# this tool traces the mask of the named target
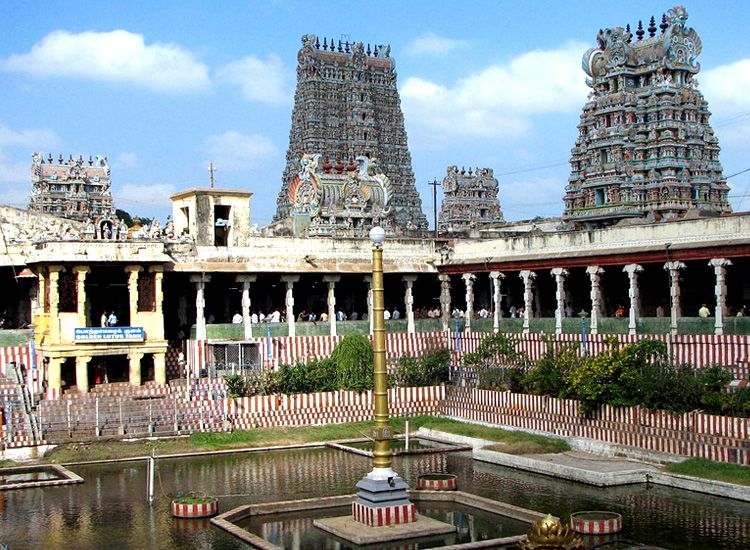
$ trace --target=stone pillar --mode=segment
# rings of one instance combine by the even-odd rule
[[[73,268],[76,274],[77,292],[77,303],[78,327],[84,327],[88,326],[86,315],[87,310],[86,305],[87,301],[86,299],[85,284],[86,276],[90,271],[90,267],[86,266],[77,266]]]
[[[76,362],[76,385],[79,393],[84,394],[88,393],[89,389],[88,364],[92,358],[89,356],[79,356],[75,358]]]
[[[125,267],[125,270],[128,274],[129,311],[129,326],[137,326],[138,306],[138,278],[139,274],[143,269],[143,267],[130,265]]]
[[[140,386],[142,382],[141,371],[141,360],[145,353],[135,351],[131,351],[128,355],[129,361],[129,383],[133,386]],[[154,360],[154,364],[156,367],[156,363]]]
[[[713,267],[716,279],[715,290],[716,301],[715,314],[715,335],[724,335],[724,320],[726,308],[726,283],[725,279],[726,273],[726,267],[733,265],[730,260],[722,258],[715,258],[710,260],[709,265]]]
[[[601,301],[600,279],[600,275],[604,273],[604,269],[598,266],[588,266],[586,271],[590,278],[591,290],[590,289],[591,309],[590,333],[593,335],[598,334],[598,322],[600,317]]]
[[[65,358],[61,357],[52,358],[50,358],[47,369],[47,381],[49,390],[54,390],[55,397],[59,397],[61,393],[61,371]]]
[[[679,281],[679,271],[686,267],[684,263],[677,261],[672,261],[664,263],[664,269],[669,272],[670,280],[671,317],[670,326],[670,333],[675,336],[678,332],[678,323],[681,316],[681,306],[680,299],[681,297]]]
[[[465,316],[465,332],[470,332],[473,318],[474,300],[473,284],[476,278],[476,276],[472,273],[466,273],[461,276],[464,281],[466,289],[465,299],[466,303]]]
[[[51,342],[60,342],[59,304],[59,273],[63,270],[63,266],[57,265],[53,265],[48,267],[49,275],[47,283],[49,287],[49,337]]]
[[[192,275],[190,281],[196,283],[196,340],[205,340],[207,336],[205,312],[205,283],[210,280],[210,275],[204,273]]]
[[[634,336],[637,332],[637,320],[640,316],[640,302],[638,282],[638,273],[644,270],[639,264],[629,264],[624,266],[623,271],[628,274],[629,282],[629,298],[630,302],[629,307],[629,334]]]
[[[372,275],[366,275],[364,280],[368,283],[367,301],[368,315],[369,329],[369,333],[372,337],[373,333],[373,296]]]
[[[154,383],[161,385],[166,385],[167,381],[166,378],[166,352],[155,352],[153,354],[154,376]]]
[[[46,277],[41,268],[37,274],[38,293],[37,300],[37,308],[34,313],[40,315],[44,313],[45,303],[45,289],[48,284],[49,286],[49,281]]]
[[[413,307],[414,300],[413,297],[413,283],[417,280],[417,275],[404,275],[402,278],[406,285],[405,292],[405,310],[407,322],[407,333],[415,333],[415,321]]]
[[[558,335],[562,334],[562,320],[565,316],[565,297],[566,297],[564,285],[565,278],[569,273],[567,269],[563,268],[553,268],[550,273],[555,277],[556,287],[556,292],[555,329],[555,334]]]
[[[499,333],[499,321],[502,317],[501,296],[501,280],[505,277],[503,273],[495,271],[489,273],[489,275],[492,281],[493,295],[493,333]]]
[[[252,338],[251,307],[251,303],[249,291],[250,289],[250,284],[257,280],[257,275],[238,275],[236,281],[242,284],[242,294],[241,303],[244,333],[244,339],[248,340]]]
[[[438,277],[440,281],[441,285],[440,301],[441,307],[441,313],[442,329],[445,333],[450,330],[451,301],[450,288],[450,276],[446,274],[439,274]]]
[[[150,273],[154,273],[154,285],[155,307],[155,313],[163,316],[163,266],[159,265],[149,267],[148,270]]]
[[[324,275],[322,279],[326,282],[328,287],[327,300],[328,313],[330,329],[330,336],[337,336],[336,302],[335,293],[335,286],[338,281],[340,281],[340,276],[336,275]],[[368,320],[369,318],[369,312],[368,314]]]
[[[533,302],[533,283],[536,276],[535,271],[524,270],[519,273],[519,277],[523,278],[524,288],[524,306],[523,329],[524,333],[530,333],[530,320],[532,312]]]
[[[292,337],[296,336],[296,332],[294,310],[294,300],[293,289],[294,283],[299,281],[300,277],[299,275],[282,275],[281,280],[286,283],[286,295],[285,299],[286,311],[286,315],[288,327],[288,336]]]

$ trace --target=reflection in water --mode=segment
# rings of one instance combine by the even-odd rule
[[[131,463],[81,466],[73,469],[86,480],[78,485],[0,492],[0,545],[7,543],[12,550],[27,548],[57,548],[96,549],[105,548],[226,549],[247,548],[243,543],[202,520],[175,520],[170,515],[171,496],[193,490],[222,496],[219,507],[225,511],[242,504],[354,493],[356,483],[371,467],[370,459],[330,448],[228,455],[206,458],[159,460],[155,503],[151,508],[146,501],[146,463]],[[458,474],[459,489],[528,508],[551,513],[567,519],[571,512],[590,509],[602,509],[623,513],[624,529],[620,536],[672,549],[750,548],[750,504],[665,488],[640,485],[609,489],[595,488],[473,461],[466,452],[395,457],[394,468],[415,488],[417,476],[430,472],[448,472]]]

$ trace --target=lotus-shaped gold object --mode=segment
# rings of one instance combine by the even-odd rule
[[[572,531],[567,524],[549,515],[544,518],[533,522],[531,527],[527,533],[527,541],[523,542],[519,544],[522,550],[543,550],[560,549],[571,550],[583,548],[583,540]]]

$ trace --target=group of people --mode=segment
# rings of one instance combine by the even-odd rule
[[[102,314],[100,320],[100,327],[113,327],[118,325],[118,319],[114,310],[112,310],[108,313],[105,309]]]

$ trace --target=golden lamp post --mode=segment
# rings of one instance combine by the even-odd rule
[[[375,226],[370,232],[370,238],[373,243],[373,262],[372,275],[373,355],[374,409],[374,426],[372,432],[372,437],[375,443],[373,465],[375,470],[390,470],[390,476],[394,475],[391,468],[391,449],[392,429],[389,422],[389,411],[387,389],[386,349],[385,345],[384,296],[383,269],[383,242],[385,238],[385,232],[381,227]]]
[[[409,500],[407,493],[408,485],[392,468],[392,454],[391,450],[392,428],[389,423],[384,311],[383,268],[383,242],[386,236],[384,229],[377,226],[371,229],[369,235],[373,245],[372,290],[373,349],[374,405],[374,426],[372,430],[374,446],[373,470],[356,484],[359,491],[353,506],[353,516],[355,521],[371,526],[382,526],[413,523],[417,521],[416,508]]]

